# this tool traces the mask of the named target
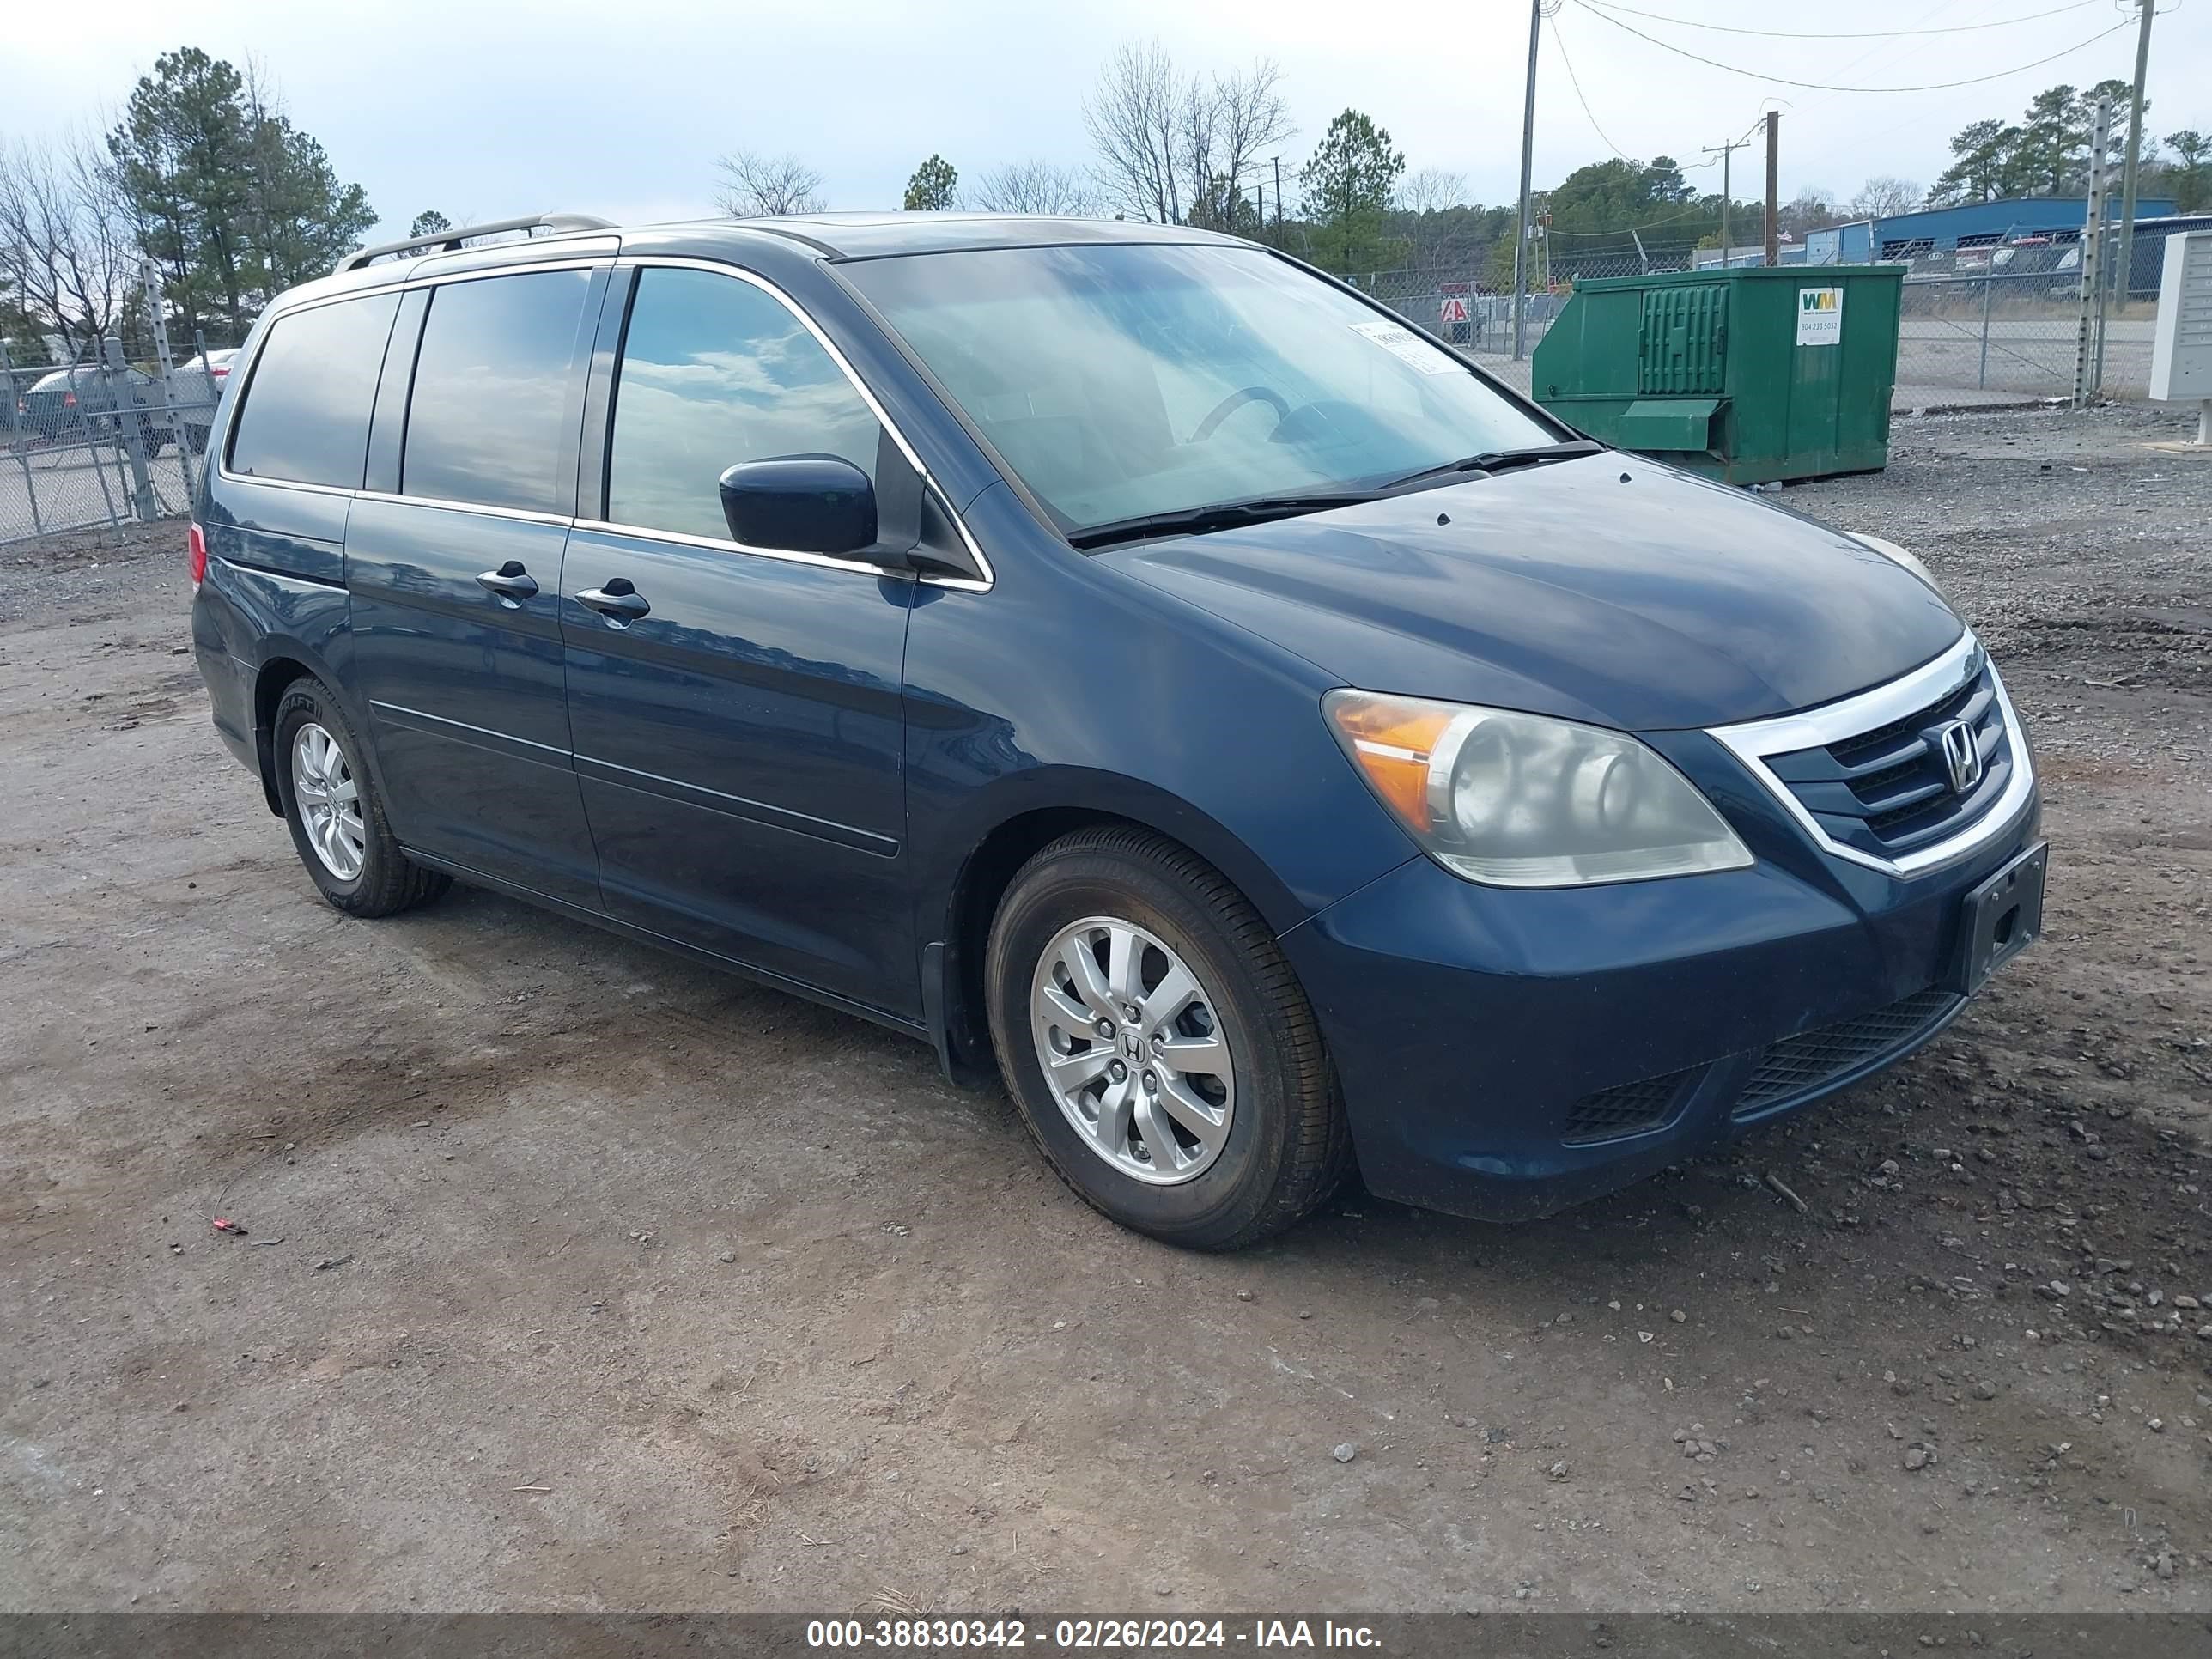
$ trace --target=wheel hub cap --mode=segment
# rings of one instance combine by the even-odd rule
[[[292,782],[300,821],[319,861],[336,878],[349,881],[359,877],[365,860],[366,831],[361,814],[358,788],[343,752],[331,735],[320,725],[309,721],[297,729],[292,742]]]
[[[1087,917],[1060,931],[1043,951],[1032,982],[1032,1035],[1040,1066],[1059,1109],[1090,1149],[1124,1175],[1148,1184],[1171,1185],[1193,1179],[1212,1165],[1227,1142],[1236,1103],[1232,1058],[1211,994],[1180,957],[1152,933],[1118,917]]]

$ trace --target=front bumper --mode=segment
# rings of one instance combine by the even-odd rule
[[[1765,789],[1701,733],[1653,739],[1727,811],[1758,860],[1747,870],[1607,886],[1522,891],[1475,886],[1418,857],[1292,929],[1281,940],[1320,1016],[1339,1074],[1364,1178],[1380,1196],[1489,1220],[1528,1218],[1616,1188],[1893,1064],[1942,1031],[1966,1001],[1947,987],[1959,969],[1965,896],[2038,838],[2040,799],[2033,787],[1961,857],[1910,876],[1872,870],[1815,848]]]

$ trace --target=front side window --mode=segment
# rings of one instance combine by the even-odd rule
[[[310,307],[283,315],[270,325],[234,425],[228,465],[241,476],[358,489],[362,484],[370,417],[383,358],[398,305],[397,295],[383,294]]]
[[[447,283],[434,289],[413,378],[402,465],[401,491],[410,495],[544,512],[561,509],[562,475],[573,484],[577,460],[577,433],[570,423],[568,393],[590,280],[587,270],[538,271]]]
[[[1499,393],[1437,343],[1262,250],[1220,245],[1122,244],[956,252],[849,262],[839,272],[872,301],[1070,534],[1128,519],[1287,495],[1366,489],[1477,453],[1554,443],[1563,436]]]
[[[648,267],[641,272],[625,336],[612,415],[606,518],[614,523],[727,540],[719,487],[721,472],[740,462],[801,454],[830,454],[849,461],[874,478],[881,426],[822,345],[781,302],[750,283],[702,270]]]

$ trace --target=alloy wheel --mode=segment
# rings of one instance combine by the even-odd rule
[[[1037,1060],[1054,1103],[1089,1148],[1120,1172],[1148,1185],[1188,1182],[1212,1165],[1227,1142],[1236,1105],[1233,1062],[1212,997],[1182,958],[1154,933],[1124,919],[1092,915],[1062,928],[1042,951],[1032,981],[1031,1025]]]
[[[292,740],[292,776],[294,797],[302,827],[319,861],[337,879],[349,882],[360,876],[366,859],[367,831],[362,817],[358,786],[342,749],[327,729],[311,720],[300,726]]]

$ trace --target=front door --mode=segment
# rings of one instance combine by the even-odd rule
[[[370,447],[370,489],[351,505],[345,559],[357,683],[366,702],[393,831],[410,848],[569,902],[599,908],[597,867],[570,750],[560,623],[562,558],[573,510],[584,374],[606,272],[572,268],[457,281],[429,289],[418,349],[410,313],[395,331]]]
[[[735,273],[650,265],[639,271],[625,320],[610,301],[609,333],[620,329],[600,521],[579,523],[567,550],[562,617],[574,748],[608,913],[755,967],[896,1015],[918,1016],[919,994],[905,879],[902,677],[913,580],[858,562],[738,547],[727,533],[719,496],[720,474],[740,460],[829,453],[877,474],[881,426],[836,362],[780,296]]]

